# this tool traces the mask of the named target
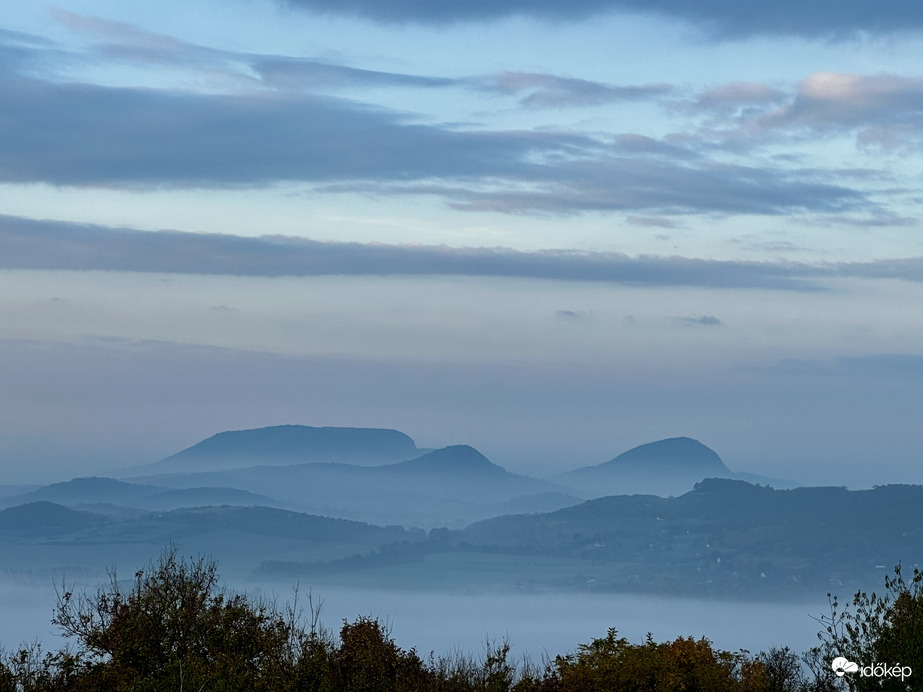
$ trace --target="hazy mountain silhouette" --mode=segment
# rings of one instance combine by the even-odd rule
[[[41,574],[64,567],[71,573],[98,571],[104,567],[142,562],[166,546],[174,546],[189,554],[209,554],[221,559],[222,571],[246,576],[263,561],[293,558],[327,561],[365,554],[379,546],[395,543],[404,544],[425,539],[423,531],[408,531],[399,526],[385,527],[264,507],[204,507],[148,512],[139,515],[109,516],[76,510],[41,500],[0,511],[0,552],[3,556],[3,569],[29,574]]]
[[[386,429],[331,427],[314,427],[299,425],[282,425],[255,429],[221,432],[158,462],[134,469],[154,473],[160,472],[229,469],[260,465],[286,465],[310,462],[344,462],[356,464],[379,464],[404,460],[418,455],[420,451],[410,437],[396,430]]]
[[[795,484],[751,474],[736,474],[727,467],[716,452],[700,442],[688,437],[676,437],[645,444],[627,451],[611,460],[598,465],[584,467],[555,476],[553,480],[577,490],[588,497],[599,497],[630,494],[652,494],[661,496],[680,495],[691,490],[696,483],[706,478],[737,478],[754,483],[763,483],[779,487],[791,487]]]
[[[466,445],[456,445],[422,454],[410,460],[376,466],[324,462],[283,465],[266,465],[207,472],[165,474],[153,476],[158,484],[179,489],[200,486],[213,486],[240,489],[270,497],[281,503],[312,513],[384,524],[397,524],[421,526],[462,526],[477,519],[508,512],[502,504],[517,498],[533,497],[553,491],[567,497],[567,489],[546,481],[512,473],[491,462],[474,448]],[[524,510],[535,511],[547,509],[547,498],[531,500],[523,499],[520,507]]]

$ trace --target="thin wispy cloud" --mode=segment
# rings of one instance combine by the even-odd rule
[[[134,25],[60,10],[53,10],[53,15],[64,26],[95,41],[89,51],[103,61],[114,59],[151,67],[167,66],[190,72],[220,73],[241,81],[242,86],[253,88],[324,90],[363,87],[390,87],[401,86],[427,88],[466,84],[455,79],[363,69],[302,56],[271,55],[224,50],[180,40],[168,35],[146,31]]]
[[[315,90],[404,87],[420,89],[454,87],[516,97],[520,105],[530,108],[552,108],[592,106],[621,101],[647,100],[667,95],[674,90],[669,84],[633,85],[618,85],[537,72],[511,72],[461,77],[447,77],[401,73],[359,68],[305,56],[273,55],[221,50],[180,40],[168,35],[146,31],[134,25],[53,9],[52,14],[63,26],[95,41],[91,51],[97,53],[100,60],[114,59],[150,66],[169,66],[187,71],[224,72],[227,76],[251,80],[250,86],[286,90]]]
[[[666,84],[625,85],[615,85],[571,77],[565,77],[542,73],[524,72],[504,72],[497,75],[482,78],[486,86],[499,92],[519,96],[519,104],[532,108],[557,108],[594,106],[608,103],[651,100],[669,95],[674,91],[674,86]]]

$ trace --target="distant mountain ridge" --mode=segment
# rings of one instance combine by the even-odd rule
[[[510,472],[493,462],[470,445],[454,445],[424,453],[420,450],[411,458],[392,463],[370,465],[325,461],[291,464],[266,464],[211,470],[186,465],[181,472],[156,473],[134,479],[139,483],[153,483],[175,489],[200,488],[200,498],[204,487],[244,490],[273,499],[283,506],[312,513],[383,524],[400,524],[408,526],[461,526],[471,521],[508,512],[511,507],[519,511],[543,511],[583,501],[582,497],[568,492],[568,488],[543,480]],[[148,471],[159,471],[161,466],[156,465]]]
[[[640,495],[604,497],[549,513],[491,518],[469,525],[456,538],[470,546],[488,546],[494,551],[576,557],[601,563],[624,564],[627,573],[643,575],[639,584],[673,582],[672,587],[686,587],[681,582],[698,581],[702,589],[770,586],[781,589],[794,582],[823,584],[850,579],[872,579],[882,564],[889,567],[923,549],[923,529],[917,519],[923,496],[923,486],[892,485],[854,492],[840,487],[809,487],[779,490],[731,479],[706,479],[686,494],[672,498]]]
[[[299,425],[283,425],[221,432],[156,463],[131,469],[136,475],[126,478],[137,485],[126,487],[121,499],[101,492],[91,501],[75,486],[70,496],[53,495],[51,487],[37,491],[38,495],[11,499],[47,499],[83,509],[93,502],[144,509],[224,504],[272,506],[375,523],[426,527],[459,525],[512,511],[546,511],[598,497],[630,494],[681,495],[707,477],[733,478],[785,488],[796,485],[730,470],[715,451],[691,437],[675,437],[640,445],[600,465],[584,467],[545,480],[513,473],[494,463],[470,445],[458,444],[434,450],[420,450],[410,436],[393,429],[318,427]]]
[[[707,479],[680,497],[664,498],[651,495],[609,496],[545,513],[509,515],[478,521],[459,531],[432,531],[426,540],[409,546],[389,545],[359,559],[263,566],[304,577],[327,573],[366,573],[371,584],[397,565],[404,564],[425,583],[451,564],[459,574],[478,570],[486,562],[495,579],[515,588],[575,588],[582,591],[620,591],[717,596],[792,598],[845,586],[848,591],[879,583],[884,571],[901,560],[909,561],[923,549],[923,529],[917,519],[923,498],[923,486],[880,486],[871,490],[853,491],[832,486],[777,490],[732,479]],[[504,574],[498,564],[523,568]],[[544,563],[548,571],[534,568]]]

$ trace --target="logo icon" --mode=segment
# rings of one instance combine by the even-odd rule
[[[848,660],[847,658],[840,656],[833,659],[831,666],[837,677],[842,677],[847,673],[854,673],[859,671],[859,667],[857,663]]]

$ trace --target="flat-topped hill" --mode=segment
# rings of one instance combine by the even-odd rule
[[[412,438],[400,431],[389,429],[334,427],[315,427],[300,425],[281,425],[261,428],[221,432],[148,467],[150,471],[183,471],[224,469],[263,465],[284,465],[314,462],[338,462],[358,464],[378,464],[405,460],[417,456],[420,452]]]

